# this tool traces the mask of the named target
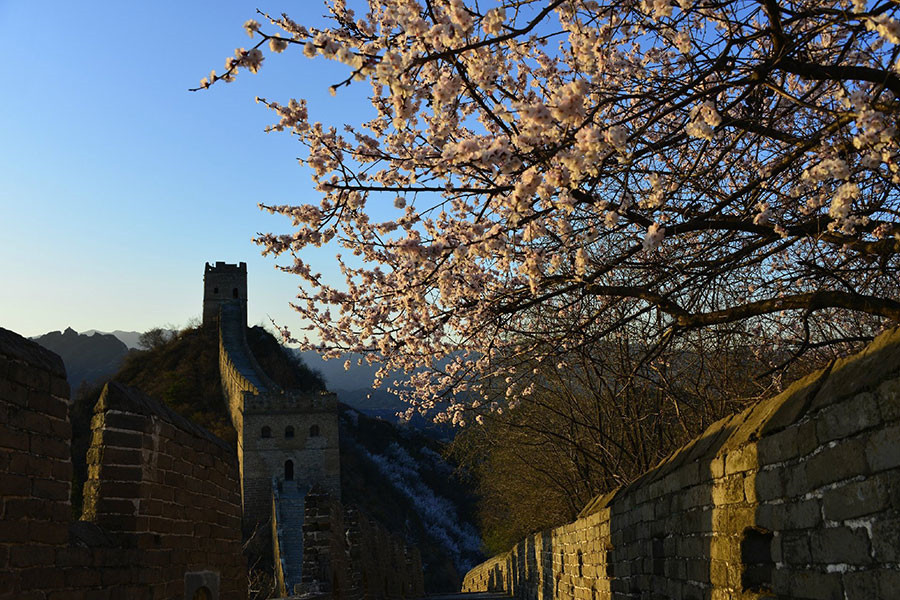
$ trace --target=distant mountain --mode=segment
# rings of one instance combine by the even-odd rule
[[[94,383],[107,378],[117,372],[129,350],[125,343],[113,335],[96,333],[90,335],[78,333],[70,328],[62,332],[57,331],[33,338],[37,343],[59,355],[65,364],[69,383],[74,393],[82,383]]]
[[[110,332],[105,332],[92,329],[84,332],[85,335],[90,334],[97,333],[105,335],[113,335],[125,344],[130,349],[142,349],[139,343],[140,338],[143,334],[142,332],[117,330]],[[175,333],[173,330],[163,330],[169,334]]]
[[[380,365],[365,363],[361,354],[349,353],[338,359],[326,360],[316,351],[294,351],[306,365],[321,375],[329,390],[337,394],[340,401],[367,415],[398,424],[401,420],[395,415],[406,410],[410,406],[387,389],[400,374],[396,372],[386,379],[386,383],[376,389],[371,388]],[[422,431],[434,438],[448,442],[454,435],[452,427],[435,424],[417,414],[409,423],[400,423]],[[349,360],[349,369],[345,370],[344,365]]]

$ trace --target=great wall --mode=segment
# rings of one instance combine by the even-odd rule
[[[859,354],[841,360],[797,382],[781,394],[720,421],[632,484],[592,500],[574,523],[532,534],[506,553],[473,568],[465,577],[463,591],[505,593],[520,600],[695,599],[727,600],[776,599],[841,600],[900,600],[900,329],[885,332]]]
[[[77,521],[71,517],[70,395],[60,357],[13,333],[0,328],[0,600],[101,599],[234,599],[247,597],[247,571],[241,543],[248,535],[273,552],[280,593],[335,599],[418,598],[424,594],[419,553],[356,510],[341,505],[335,396],[279,389],[261,370],[246,345],[246,266],[219,264],[206,266],[203,321],[218,323],[222,385],[238,437],[238,453],[212,435],[139,392],[114,383],[108,384],[95,408],[83,513]],[[900,330],[890,330],[865,349],[799,381],[783,393],[717,423],[632,484],[593,500],[573,523],[531,535],[509,551],[472,569],[464,579],[463,592],[515,597],[520,600],[679,599],[777,599],[840,600],[900,598]]]
[[[205,267],[203,315],[205,325],[217,329],[222,390],[238,437],[237,450],[144,394],[117,383],[106,384],[94,410],[82,515],[73,519],[71,501],[72,464],[71,455],[70,392],[62,359],[35,343],[0,327],[0,600],[77,600],[150,599],[227,600],[247,598],[248,578],[245,545],[255,552],[272,552],[280,595],[359,600],[374,598],[418,598],[424,595],[421,559],[417,550],[341,501],[336,397],[332,394],[281,389],[265,375],[250,352],[246,340],[246,265],[214,264]]]

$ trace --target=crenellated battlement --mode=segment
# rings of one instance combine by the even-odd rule
[[[329,392],[319,392],[313,393],[296,391],[292,392],[281,391],[261,393],[256,393],[245,391],[243,395],[243,413],[273,413],[271,414],[286,412],[292,413],[301,412],[337,412],[337,395]]]

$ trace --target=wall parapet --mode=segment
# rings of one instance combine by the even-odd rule
[[[675,598],[860,598],[891,597],[900,587],[900,553],[896,541],[900,535],[900,453],[896,445],[900,435],[900,329],[884,333],[859,354],[841,360],[793,384],[785,392],[720,421],[631,484],[591,500],[575,522],[529,536],[508,552],[476,566],[464,577],[463,592],[504,592],[525,600],[591,600],[652,595]]]
[[[27,340],[0,327],[0,600],[116,598],[179,598],[205,586],[218,600],[242,600],[247,594],[246,566],[241,552],[240,503],[236,464],[227,444],[158,403],[124,386],[109,383],[98,402],[92,421],[93,437],[88,453],[89,479],[86,483],[84,520],[72,522],[70,498],[72,472],[68,388],[61,359]]]

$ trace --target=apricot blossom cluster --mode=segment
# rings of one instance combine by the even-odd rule
[[[285,15],[248,21],[245,28],[258,44],[228,60],[225,72],[202,81],[201,87],[261,68],[264,48],[276,53],[295,47],[309,58],[337,61],[334,90],[366,82],[371,90],[372,118],[340,128],[311,120],[304,100],[259,100],[278,115],[271,131],[289,130],[305,145],[318,201],[312,204],[263,206],[292,220],[292,232],[259,236],[264,253],[291,257],[283,268],[302,277],[302,293],[295,305],[312,335],[304,341],[333,355],[357,351],[384,365],[381,373],[408,372],[402,390],[417,411],[443,407],[439,417],[463,425],[467,412],[503,408],[486,383],[503,379],[506,403],[528,396],[535,364],[565,365],[566,353],[638,325],[667,340],[694,328],[744,323],[794,346],[829,343],[850,332],[825,328],[840,315],[867,314],[878,320],[899,320],[898,285],[900,150],[900,27],[897,2],[852,0],[371,0],[355,12],[344,0],[329,1],[333,27],[306,28]],[[331,285],[303,260],[305,247],[339,245],[353,256],[336,258],[344,283]],[[810,339],[810,321],[821,323],[819,339]]]

